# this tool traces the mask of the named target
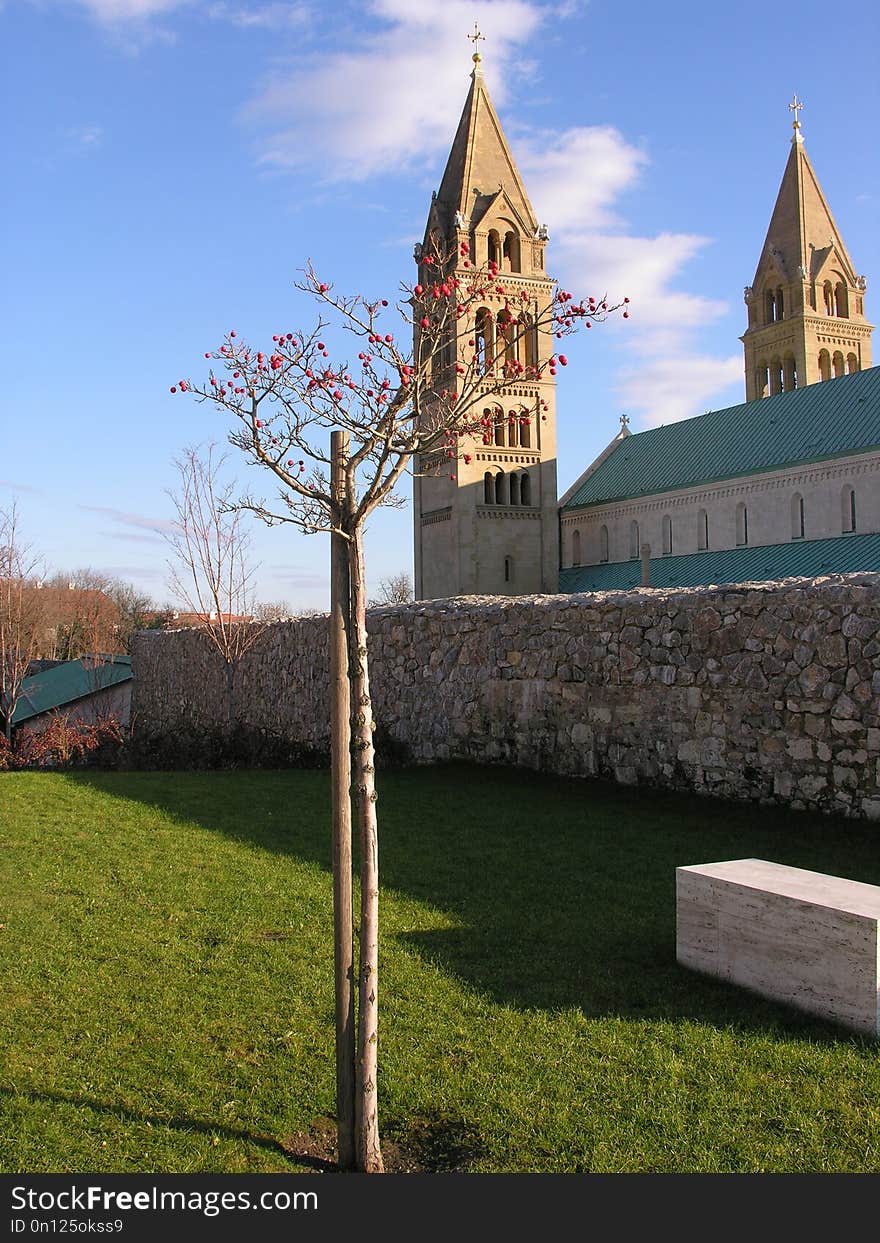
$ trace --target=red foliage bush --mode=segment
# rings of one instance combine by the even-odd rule
[[[0,770],[62,767],[85,764],[96,758],[96,752],[118,751],[125,739],[119,722],[111,716],[94,723],[84,723],[65,713],[54,713],[43,731],[18,730],[11,746],[0,735]]]

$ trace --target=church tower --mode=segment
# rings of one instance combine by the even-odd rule
[[[753,283],[744,290],[749,324],[743,336],[747,402],[871,367],[871,327],[864,315],[865,278],[856,273],[805,149],[798,113],[803,106],[796,97],[789,107],[795,116],[791,149]]]
[[[496,260],[501,294],[491,282],[480,302],[463,320],[444,362],[450,374],[476,352],[485,378],[487,435],[460,444],[454,479],[447,468],[427,454],[414,463],[415,596],[418,600],[468,594],[514,595],[558,590],[558,542],[555,383],[545,365],[553,353],[553,333],[533,326],[551,303],[556,285],[545,270],[546,229],[539,225],[485,85],[479,52],[475,52],[471,85],[441,182],[430,207],[424,249],[432,242],[459,256],[455,276],[467,277],[460,245],[468,243],[470,260],[479,269]],[[513,359],[541,378],[521,378],[497,391],[504,363]],[[497,316],[508,301],[520,308],[518,332],[511,332]],[[430,285],[430,271],[421,267],[419,280]]]

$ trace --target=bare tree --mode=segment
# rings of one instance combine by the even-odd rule
[[[289,523],[309,533],[329,532],[344,543],[348,553],[350,608],[347,618],[351,709],[352,790],[358,826],[361,893],[359,940],[355,1114],[356,1168],[364,1172],[382,1172],[377,1100],[379,883],[377,798],[374,767],[373,722],[367,643],[364,533],[368,516],[379,506],[403,504],[394,491],[415,462],[420,472],[455,474],[459,457],[469,464],[475,444],[490,443],[492,424],[486,412],[486,396],[514,394],[518,406],[510,415],[525,425],[540,418],[544,403],[540,381],[567,358],[556,354],[553,340],[606,317],[611,309],[604,299],[576,302],[570,293],[556,289],[542,307],[534,294],[507,295],[495,261],[478,270],[472,265],[466,240],[449,250],[433,238],[418,253],[419,283],[403,286],[396,308],[408,341],[400,345],[383,321],[389,301],[339,295],[308,266],[296,288],[317,300],[323,311],[313,331],[277,334],[265,351],[249,346],[231,331],[211,358],[218,367],[201,386],[184,379],[171,388],[212,402],[238,421],[229,441],[249,460],[274,474],[278,485],[274,501],[246,494],[237,504],[270,524]],[[477,310],[492,301],[505,344],[504,352],[492,358],[475,327]],[[325,335],[331,322],[350,332],[360,346],[356,362],[331,362]],[[335,428],[350,446],[343,461],[332,460],[325,441]],[[333,793],[335,816],[349,800],[341,781]],[[519,296],[528,303],[526,315],[520,310]],[[341,487],[330,479],[340,469]]]
[[[294,609],[287,601],[280,600],[261,603],[256,606],[255,613],[258,620],[268,623],[287,620],[295,616],[302,616],[303,614]]]
[[[7,743],[11,740],[12,720],[30,664],[38,655],[42,638],[43,616],[39,559],[30,546],[22,541],[17,506],[14,502],[9,510],[0,510],[0,716]]]
[[[226,667],[227,723],[231,726],[235,719],[235,675],[240,661],[264,631],[266,623],[256,620],[253,580],[257,567],[251,559],[250,534],[245,528],[242,511],[234,503],[236,484],[219,479],[226,457],[216,455],[214,445],[209,445],[201,457],[199,446],[190,446],[174,462],[178,475],[178,490],[169,492],[177,515],[174,530],[165,537],[174,555],[168,564],[170,590],[218,652]]]
[[[392,604],[406,604],[412,602],[414,598],[414,593],[411,577],[405,570],[380,580],[378,587],[377,595],[368,601],[368,607],[375,607]]]

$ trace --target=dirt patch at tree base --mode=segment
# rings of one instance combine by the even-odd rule
[[[472,1170],[481,1153],[481,1145],[475,1132],[460,1120],[446,1117],[410,1119],[406,1124],[389,1123],[382,1133],[381,1146],[385,1172],[390,1174],[465,1173]],[[292,1134],[282,1141],[281,1147],[294,1163],[322,1173],[338,1173],[336,1125],[335,1118],[321,1117],[314,1121],[309,1131]]]

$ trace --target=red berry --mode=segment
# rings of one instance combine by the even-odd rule
[[[567,366],[568,361],[567,356],[560,354],[558,360],[561,366]]]
[[[622,318],[629,318],[629,312],[624,310]]]
[[[385,339],[386,343],[391,343],[393,340],[393,335],[389,333],[390,334],[386,334]]]
[[[177,392],[177,390],[176,386],[172,386],[169,391],[173,394]]]

